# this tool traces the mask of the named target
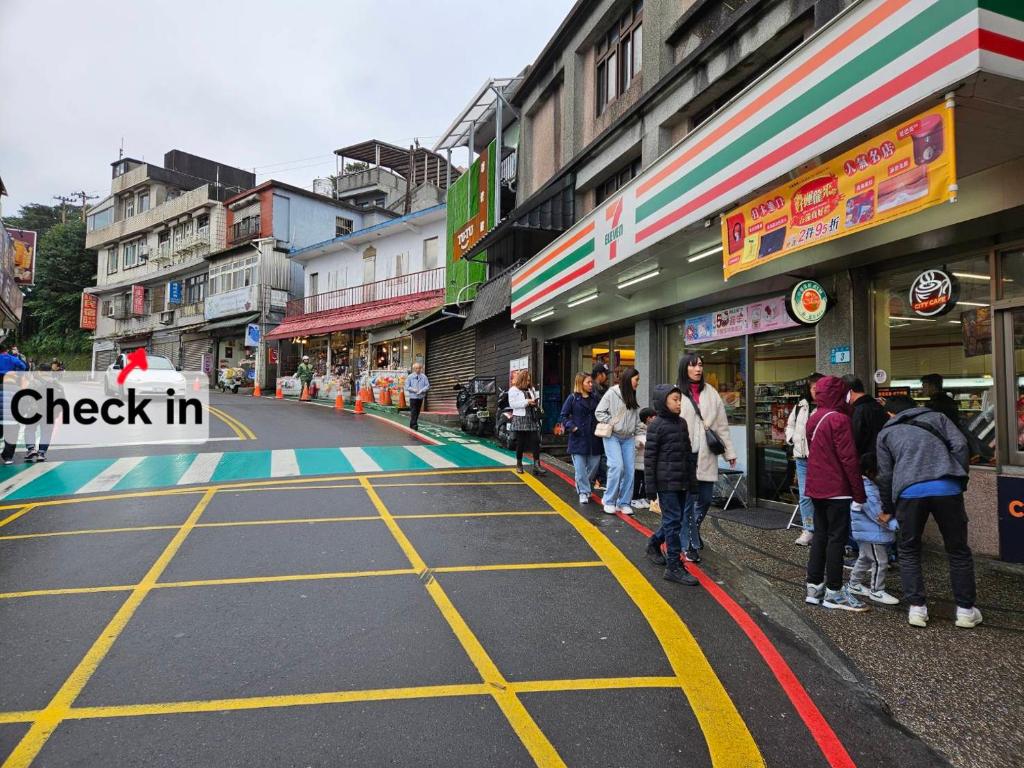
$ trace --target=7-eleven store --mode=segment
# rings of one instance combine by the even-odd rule
[[[869,386],[900,391],[925,401],[919,377],[938,372],[957,404],[976,451],[968,496],[972,544],[980,551],[1024,562],[1024,513],[1024,465],[1024,4],[1005,0],[868,0],[852,5],[513,275],[512,315],[533,337],[561,347],[565,371],[585,370],[598,359],[618,368],[636,362],[647,390],[656,383],[674,381],[677,361],[685,349],[703,353],[708,373],[726,400],[749,504],[793,506],[792,462],[778,430],[810,372],[857,373]],[[950,108],[955,136],[956,180],[948,195],[955,200],[769,259],[724,280],[720,217],[876,136],[906,124],[922,111]],[[952,311],[940,318],[917,317],[908,307],[908,292],[918,276],[931,269],[945,269],[959,286]],[[798,323],[783,311],[787,295],[803,280],[817,281],[829,296],[830,309],[818,322]]]

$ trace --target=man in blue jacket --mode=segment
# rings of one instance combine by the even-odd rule
[[[18,426],[15,421],[4,418],[4,444],[0,458],[6,466],[12,464],[17,442]],[[20,356],[12,355],[7,345],[0,345],[0,380],[6,374],[13,371],[27,371],[27,365]],[[0,389],[0,414],[3,414],[4,402],[3,393]]]

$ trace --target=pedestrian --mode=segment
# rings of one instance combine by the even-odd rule
[[[627,367],[622,373],[619,383],[608,389],[598,406],[596,416],[599,423],[598,431],[604,442],[604,450],[608,467],[607,484],[603,499],[603,512],[610,514],[620,513],[628,515],[634,514],[631,504],[634,477],[635,439],[639,424],[639,406],[636,395],[640,374],[634,367]]]
[[[308,355],[303,355],[295,375],[299,379],[301,387],[307,390],[307,393],[312,397],[312,382],[314,374],[313,368],[310,364],[310,359]]]
[[[842,377],[849,390],[849,402],[852,409],[851,418],[855,442],[859,456],[875,452],[878,435],[889,419],[884,407],[878,400],[866,394],[865,387],[861,379],[854,374],[848,374]]]
[[[50,367],[50,372],[59,372],[61,369],[61,365],[59,359],[56,357],[54,357],[51,362]]]
[[[846,396],[848,390],[841,378],[826,375],[815,384],[815,394],[817,408],[808,420],[807,431],[810,436],[806,490],[814,505],[814,530],[807,570],[806,602],[829,608],[856,611],[867,611],[867,606],[851,594],[843,582],[844,548],[850,536],[851,511],[860,511],[867,501]]]
[[[885,591],[885,581],[888,569],[888,548],[895,540],[895,532],[899,526],[893,516],[883,511],[878,488],[874,481],[877,477],[877,460],[875,450],[861,454],[861,470],[867,501],[860,510],[851,510],[851,524],[852,536],[858,547],[858,556],[849,580],[849,590],[851,594],[866,598],[879,604],[892,605],[899,604],[899,599]]]
[[[41,417],[37,423],[25,426],[25,436],[26,452],[25,461],[29,463],[46,461],[46,453],[49,447],[54,429],[54,425],[47,421],[38,402],[29,400],[31,404],[27,407],[23,405],[22,410],[28,415],[39,414]],[[28,380],[39,394],[52,392],[54,398],[66,398],[66,393],[58,376],[46,376],[46,373]]]
[[[713,492],[719,476],[719,455],[734,469],[737,459],[731,439],[725,406],[716,388],[706,382],[704,376],[704,361],[698,353],[689,353],[680,358],[677,374],[677,384],[683,396],[681,415],[687,425],[692,451],[695,455],[697,484],[688,493],[683,514],[684,533],[686,548],[685,557],[690,562],[700,562],[699,550],[703,548],[700,528],[710,506]]]
[[[933,516],[943,540],[948,559],[951,585],[956,604],[956,626],[970,628],[982,623],[982,614],[976,606],[976,586],[972,551],[968,545],[968,524],[963,495],[969,476],[969,448],[963,433],[946,415],[919,405],[909,397],[899,396],[886,399],[886,410],[892,415],[877,440],[878,483],[883,509],[890,514],[894,511],[900,528],[899,563],[904,596],[909,604],[908,621],[912,626],[925,627],[929,619],[921,564],[922,535],[929,515]]]
[[[430,387],[428,378],[423,372],[423,365],[419,362],[415,362],[412,366],[410,375],[406,378],[405,385],[406,398],[410,409],[410,421],[409,425],[412,430],[418,431],[418,421],[424,401],[425,396]]]
[[[647,509],[651,506],[646,493],[644,455],[645,451],[647,426],[656,416],[655,408],[645,407],[640,410],[638,417],[639,421],[638,430],[635,441],[634,476],[633,497],[630,503],[634,509]]]
[[[3,418],[3,429],[4,443],[0,458],[5,465],[13,464],[18,438],[19,424],[13,419]],[[10,348],[5,345],[0,344],[0,382],[7,373],[27,370],[27,365],[22,357],[14,353],[17,348]],[[3,389],[0,387],[0,414],[4,415],[4,406]]]
[[[652,396],[657,416],[648,425],[644,459],[646,492],[649,499],[659,499],[662,511],[662,523],[658,531],[647,541],[646,554],[651,563],[665,566],[663,579],[695,587],[699,582],[686,569],[685,563],[681,562],[683,511],[688,493],[697,482],[695,456],[691,449],[691,443],[686,421],[680,417],[682,394],[678,387],[671,385],[657,385]],[[662,555],[662,545],[666,546],[666,553]]]
[[[794,408],[790,411],[785,432],[786,442],[792,447],[799,495],[798,503],[801,516],[802,532],[794,543],[799,546],[809,546],[812,540],[814,527],[813,503],[805,493],[807,468],[808,444],[806,425],[814,404],[814,389],[816,382],[823,378],[824,374],[816,372],[809,376],[804,387],[803,395]]]
[[[603,451],[603,440],[595,435],[597,425],[596,412],[598,401],[593,392],[594,382],[591,373],[581,372],[576,374],[572,393],[568,396],[562,407],[559,419],[568,437],[568,451],[574,466],[575,484],[580,504],[589,504],[592,492],[592,483],[597,471]]]
[[[516,473],[523,474],[523,457],[525,452],[531,452],[534,461],[533,475],[543,475],[547,472],[540,467],[540,439],[541,411],[538,391],[532,385],[532,380],[528,369],[522,369],[516,373],[513,385],[508,392],[509,402],[512,412],[511,430],[515,433],[516,453]]]
[[[943,377],[937,373],[930,373],[921,377],[923,393],[928,399],[925,403],[925,407],[943,414],[953,422],[956,427],[961,428],[961,423],[958,403],[945,391]]]
[[[609,387],[609,368],[604,362],[598,361],[593,366],[592,371],[592,375],[594,383],[593,388],[593,395],[598,403],[602,400]],[[597,474],[594,484],[596,490],[607,486],[607,458],[602,448]]]

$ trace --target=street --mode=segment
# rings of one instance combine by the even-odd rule
[[[100,451],[56,451],[47,465],[3,467],[0,492],[0,750],[7,766],[186,765],[373,766],[411,763],[430,766],[847,765],[937,765],[944,761],[894,722],[869,695],[823,666],[811,650],[764,615],[751,614],[714,574],[700,572],[700,589],[667,584],[643,556],[644,538],[625,521],[576,504],[572,487],[554,473],[542,479],[513,473],[514,458],[495,448],[435,429],[425,443],[394,424],[313,404],[211,394],[211,404],[219,414],[210,443],[183,453],[180,445],[122,446]]]

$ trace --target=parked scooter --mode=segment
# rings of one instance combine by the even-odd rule
[[[483,436],[491,434],[494,428],[492,413],[488,407],[490,397],[494,395],[496,390],[496,381],[494,377],[476,377],[465,384],[456,384],[454,388],[458,393],[456,403],[462,431],[475,436]]]
[[[494,433],[500,446],[508,450],[514,450],[514,434],[511,428],[512,413],[512,409],[509,405],[508,391],[503,389],[499,389],[495,416]]]

